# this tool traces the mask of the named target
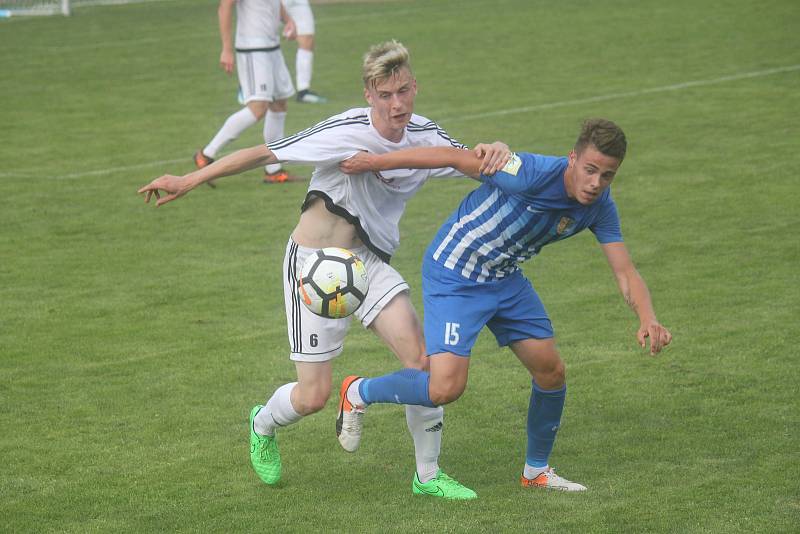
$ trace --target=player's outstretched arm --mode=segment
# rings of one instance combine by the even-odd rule
[[[378,155],[365,152],[361,152],[340,163],[340,169],[347,174],[360,174],[366,172],[387,170],[403,168],[414,168],[419,169],[452,167],[465,175],[476,179],[480,176],[482,168],[486,168],[487,174],[491,174],[507,163],[511,153],[506,145],[498,142],[491,145],[480,145],[473,151],[450,147],[430,147],[407,149]]]
[[[360,152],[340,163],[340,169],[347,174],[361,174],[367,172],[406,168],[420,169],[453,167],[463,174],[474,178],[478,178],[481,161],[472,151],[449,147],[425,147],[419,148],[407,149],[378,155],[365,152]]]
[[[620,290],[627,304],[632,308],[639,318],[640,325],[636,335],[640,346],[646,349],[648,337],[650,341],[650,355],[656,355],[671,342],[672,338],[670,331],[658,322],[647,285],[635,267],[624,244],[619,242],[601,245],[615,276]]]
[[[278,161],[274,154],[264,144],[240,150],[222,158],[203,168],[183,176],[163,175],[138,190],[139,194],[145,194],[145,202],[149,203],[152,196],[156,197],[158,206],[179,198],[201,184],[221,177],[233,175],[255,168],[264,166]]]

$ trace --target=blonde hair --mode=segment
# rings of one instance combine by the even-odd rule
[[[373,87],[379,82],[386,79],[395,74],[401,69],[406,68],[411,72],[411,68],[409,54],[408,50],[399,42],[395,40],[391,40],[378,44],[372,46],[364,56],[362,75],[365,87]]]

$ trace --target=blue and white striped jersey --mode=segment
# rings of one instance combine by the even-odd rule
[[[542,247],[550,243],[567,238],[587,228],[593,232],[600,243],[621,242],[622,238],[617,210],[608,188],[588,207],[568,197],[564,182],[564,172],[567,167],[567,158],[525,153],[517,153],[504,169],[493,176],[481,176],[483,184],[466,196],[457,209],[442,226],[426,252],[427,257],[473,281],[484,282],[502,278],[516,271],[519,263],[539,253]]]

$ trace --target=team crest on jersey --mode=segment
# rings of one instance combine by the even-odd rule
[[[560,220],[557,226],[556,230],[556,234],[560,236],[572,229],[573,225],[574,227],[575,220],[569,217],[563,216]]]
[[[522,162],[520,158],[516,154],[512,154],[512,156],[502,170],[504,172],[516,176],[521,168]]]

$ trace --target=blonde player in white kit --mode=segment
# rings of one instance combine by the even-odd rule
[[[210,142],[193,156],[196,168],[202,168],[212,163],[221,149],[227,144],[239,137],[245,130],[264,118],[263,135],[266,143],[283,138],[287,109],[287,99],[295,94],[290,74],[284,60],[280,47],[281,23],[285,22],[284,34],[293,38],[296,30],[294,22],[288,15],[280,0],[221,0],[218,8],[219,26],[222,45],[219,65],[230,75],[236,66],[242,95],[243,108],[230,116]],[[284,171],[278,162],[265,167],[264,181],[268,183],[281,182],[301,179]],[[236,13],[235,47],[232,33],[232,28],[234,5]]]
[[[322,409],[331,395],[332,360],[341,353],[351,318],[334,320],[317,317],[300,303],[296,292],[298,272],[308,254],[317,249],[332,246],[353,250],[365,261],[370,277],[370,290],[365,302],[354,315],[380,338],[407,368],[427,369],[422,329],[409,297],[409,285],[388,263],[399,242],[398,224],[408,199],[431,177],[461,176],[455,169],[402,170],[389,173],[348,176],[340,171],[337,164],[360,151],[382,153],[417,146],[461,146],[433,122],[412,113],[417,86],[410,67],[408,52],[400,43],[392,41],[372,47],[365,57],[363,71],[366,99],[371,107],[348,110],[286,139],[236,152],[183,177],[164,175],[139,190],[148,202],[154,194],[158,205],[174,200],[204,182],[282,160],[315,165],[299,221],[287,245],[283,268],[285,274],[284,289],[291,358],[295,363],[298,381],[280,386],[263,406],[255,406],[250,415],[251,462],[258,476],[269,485],[280,481],[281,463],[275,431]],[[476,494],[438,469],[443,412],[442,408],[406,407],[407,424],[415,443],[417,477],[436,489],[430,494],[449,499],[474,499]],[[348,404],[339,408],[340,441],[345,450],[354,451],[358,448],[362,410]],[[484,171],[493,172],[505,164],[510,155],[507,145],[478,145],[474,150],[484,157]]]

